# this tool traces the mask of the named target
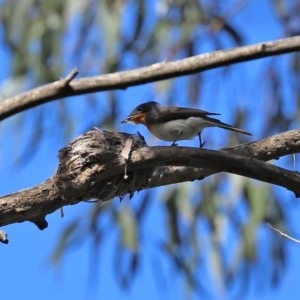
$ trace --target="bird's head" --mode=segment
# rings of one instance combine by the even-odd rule
[[[157,102],[153,101],[149,101],[149,102],[144,103],[137,106],[122,123],[128,123],[141,124],[145,124],[146,122],[146,118],[147,114],[151,112],[156,110],[159,105]]]

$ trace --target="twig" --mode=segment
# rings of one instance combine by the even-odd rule
[[[77,68],[74,68],[66,77],[61,79],[64,83],[65,86],[69,85],[70,82],[78,75],[79,71]]]
[[[277,228],[273,226],[269,223],[266,224],[269,226],[270,230],[271,229],[278,233],[279,235],[296,243],[300,244],[300,240],[297,239],[292,237],[289,235],[283,232]]]
[[[7,235],[4,231],[0,230],[0,242],[5,243],[3,244],[8,244],[9,241],[8,240]]]

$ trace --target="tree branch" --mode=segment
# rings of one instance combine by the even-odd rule
[[[60,162],[57,172],[52,178],[37,186],[0,198],[0,226],[17,222],[30,221],[34,223],[41,229],[46,227],[45,216],[66,205],[70,205],[93,198],[107,201],[115,197],[122,197],[128,193],[131,197],[135,191],[172,183],[201,179],[214,173],[223,171],[241,175],[284,187],[298,195],[300,194],[300,178],[299,174],[258,160],[269,160],[300,151],[300,130],[293,130],[258,141],[218,151],[183,147],[147,147],[141,136],[122,133],[93,130],[79,137],[60,151],[59,156]],[[128,153],[128,145],[132,147]],[[176,171],[173,175],[170,170]]]
[[[71,80],[75,78],[71,76],[69,81],[63,79],[41,86],[5,100],[0,103],[0,121],[22,111],[42,104],[50,101],[72,96],[110,90],[123,89],[142,84],[196,73],[226,65],[243,62],[266,57],[293,52],[300,50],[300,36],[297,36],[283,39],[230,49],[222,50],[199,55],[176,61],[158,63],[142,68],[110,74],[98,76],[82,78],[77,80]]]
[[[244,144],[241,144],[233,147],[220,149],[223,151],[229,153],[256,159],[263,161],[268,161],[274,159],[278,159],[283,156],[298,153],[300,148],[300,130],[292,130],[285,132],[268,137],[264,139]],[[203,178],[216,173],[214,170],[210,170],[199,168],[177,167],[174,166],[164,167],[164,179],[163,184],[161,184],[161,174],[158,172],[154,173],[149,187],[157,187],[157,186],[177,183],[192,180],[191,178]]]
[[[300,176],[298,173],[281,168],[252,158],[248,158],[220,151],[199,149],[195,148],[185,148],[181,147],[178,149],[166,147],[153,147],[149,148],[144,148],[137,150],[132,153],[132,161],[134,168],[146,168],[152,166],[158,167],[163,165],[180,166],[211,169],[215,172],[226,172],[239,175],[284,187],[295,193],[297,198],[300,194]]]

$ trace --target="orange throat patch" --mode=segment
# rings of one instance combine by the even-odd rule
[[[146,114],[144,113],[139,113],[141,114],[137,114],[129,117],[128,120],[130,122],[137,124],[143,124],[145,125]]]

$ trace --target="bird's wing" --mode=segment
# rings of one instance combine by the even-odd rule
[[[159,114],[155,113],[149,113],[147,117],[147,121],[153,123],[157,123],[166,122],[178,119],[186,119],[190,117],[198,117],[206,119],[208,115],[220,115],[217,113],[211,113],[203,110],[188,108],[183,107],[161,106],[159,109]]]

